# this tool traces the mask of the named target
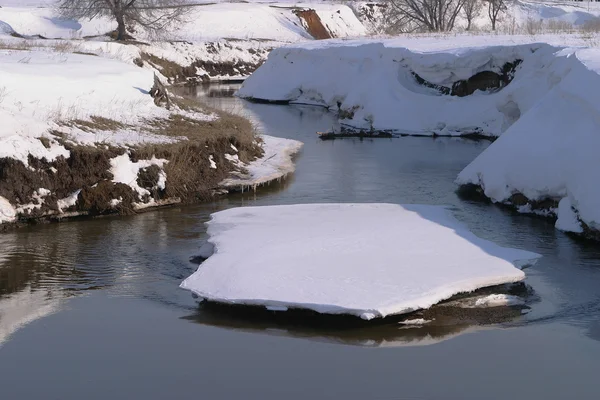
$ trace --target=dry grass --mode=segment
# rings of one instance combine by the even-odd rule
[[[209,112],[217,117],[211,121],[196,120],[192,117],[174,114],[170,118],[150,121],[148,123],[150,133],[173,137],[184,137],[188,140],[165,144],[147,144],[136,147],[132,152],[132,159],[149,159],[153,157],[163,158],[169,160],[165,167],[167,177],[167,184],[163,198],[180,198],[184,203],[212,198],[212,191],[236,168],[225,157],[225,153],[236,154],[242,162],[249,162],[263,155],[255,129],[251,122],[242,117],[204,106],[200,109],[197,102],[177,97],[174,102],[179,108],[189,112],[200,111],[205,114]],[[210,168],[210,157],[217,164],[217,169]],[[237,153],[233,152],[232,145],[236,147]]]
[[[63,125],[75,127],[87,132],[102,131],[115,131],[126,128],[129,126],[115,120],[99,116],[91,115],[89,120],[77,119],[71,120],[67,122],[63,122]]]
[[[26,51],[36,49],[48,49],[60,54],[66,54],[71,53],[76,54],[97,55],[93,53],[85,52],[80,44],[75,41],[67,40],[46,40],[20,39],[16,38],[13,40],[0,40],[0,50],[9,50]]]

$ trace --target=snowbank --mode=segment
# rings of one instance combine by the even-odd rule
[[[299,152],[304,143],[294,140],[274,137],[266,135],[262,135],[264,153],[263,157],[248,164],[241,163],[237,157],[235,148],[230,158],[239,165],[238,167],[247,171],[247,173],[241,173],[226,179],[219,186],[229,190],[239,190],[244,191],[245,188],[252,188],[256,191],[256,187],[270,183],[274,181],[279,180],[294,172],[295,166],[292,159],[295,154]]]
[[[555,211],[558,217],[557,228],[582,233],[581,221],[594,230],[600,229],[600,187],[598,183],[600,136],[600,105],[598,99],[600,91],[600,51],[596,49],[580,50],[565,50],[556,54],[557,63],[562,65],[561,70],[553,69],[554,87],[538,103],[474,161],[462,171],[457,180],[458,184],[475,184],[482,187],[486,196],[497,202],[507,202],[515,192],[522,194],[531,201],[551,199],[561,203]]]
[[[153,79],[152,72],[114,60],[79,54],[58,53],[47,50],[0,50],[0,157],[15,158],[25,163],[30,154],[39,159],[53,160],[60,155],[68,158],[69,152],[51,139],[49,147],[37,139],[53,130],[61,132],[73,141],[83,143],[136,144],[147,142],[164,142],[172,139],[144,133],[134,127],[144,118],[168,117],[169,112],[155,105],[148,93]],[[123,126],[115,132],[91,132],[68,125],[72,120],[87,120],[95,115],[119,122]]]
[[[321,105],[340,113],[340,121],[344,124],[358,129],[390,130],[407,134],[430,135],[458,135],[471,132],[497,137],[548,92],[554,83],[550,78],[556,71],[547,65],[552,63],[557,47],[539,43],[509,46],[463,47],[457,49],[419,50],[402,47],[406,43],[401,39],[382,41],[334,41],[294,45],[274,50],[270,55],[267,62],[248,79],[238,93],[241,97],[272,101],[285,101]],[[457,82],[466,80],[481,72],[489,71],[501,76],[508,63],[523,62],[517,67],[513,82],[496,93],[477,91],[472,96],[460,97],[443,95],[434,85],[450,91]],[[540,73],[541,66],[546,66],[545,71]],[[429,47],[426,41],[419,46]],[[419,77],[430,83],[419,82]]]
[[[191,276],[181,283],[181,287],[211,301],[234,304],[261,305],[271,309],[303,308],[330,314],[352,314],[367,320],[429,307],[460,292],[469,292],[481,287],[523,280],[526,275],[512,264],[536,259],[539,255],[525,251],[503,248],[475,236],[457,221],[442,207],[414,205],[404,206],[389,204],[318,204],[284,206],[235,208],[213,214],[208,226],[209,240],[215,247],[215,253]]]

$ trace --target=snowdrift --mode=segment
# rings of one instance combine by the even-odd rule
[[[271,101],[321,105],[339,113],[341,124],[360,130],[389,130],[404,134],[427,135],[459,135],[475,133],[492,137],[503,135],[459,175],[457,182],[462,185],[475,185],[494,201],[518,206],[519,210],[558,217],[557,228],[581,233],[598,232],[600,220],[600,189],[594,180],[599,169],[600,123],[600,52],[594,49],[568,48],[546,43],[528,43],[512,45],[481,46],[483,38],[465,38],[465,46],[475,43],[480,45],[451,49],[448,42],[422,39],[417,43],[413,40],[329,42],[294,45],[272,51],[267,62],[248,79],[238,93],[241,97]],[[509,81],[490,90],[477,90],[464,97],[448,95],[453,89],[478,76],[501,76],[508,63],[516,65]]]
[[[326,314],[351,314],[368,320],[427,308],[460,292],[469,292],[483,287],[521,281],[526,275],[512,263],[522,265],[538,258],[537,254],[520,250],[504,248],[476,237],[457,221],[442,207],[436,206],[381,204],[314,204],[304,205],[235,208],[213,214],[208,226],[209,241],[216,250],[181,286],[202,298],[221,303],[265,306],[271,310],[285,311],[289,308],[307,309]]]

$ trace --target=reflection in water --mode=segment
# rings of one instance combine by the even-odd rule
[[[20,291],[9,295],[0,296],[0,346],[9,339],[10,336],[18,330],[34,320],[44,317],[58,311],[61,307],[65,294],[58,290],[52,290],[48,288],[44,290],[33,290],[29,285]]]
[[[285,312],[272,312],[260,307],[234,306],[202,302],[198,311],[183,318],[204,325],[215,326],[239,331],[259,333],[268,335],[292,337],[324,342],[368,347],[417,346],[438,343],[464,333],[488,329],[494,325],[511,323],[521,318],[523,307],[464,308],[455,306],[453,302],[448,302],[430,309],[400,316],[389,317],[382,320],[363,321],[353,316],[324,315],[304,310],[292,310]],[[508,285],[476,292],[468,297],[475,298],[483,293],[497,293],[506,292]],[[429,322],[421,325],[405,325],[401,321],[421,319]]]

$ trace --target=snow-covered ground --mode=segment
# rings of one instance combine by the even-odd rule
[[[183,40],[191,42],[208,41],[217,41],[221,39],[238,39],[245,40],[254,39],[290,42],[312,39],[302,22],[294,13],[295,8],[307,8],[314,9],[323,22],[336,37],[358,36],[366,34],[364,27],[348,7],[340,4],[322,3],[299,4],[279,3],[258,4],[254,3],[219,3],[194,6],[189,14],[185,16],[185,23],[164,33],[163,40]],[[0,11],[0,20],[9,25],[13,30],[22,35],[41,35],[48,38],[70,39],[91,36],[103,35],[116,28],[116,23],[107,18],[82,19],[77,21],[57,18],[56,11],[51,7],[2,7]],[[140,39],[149,39],[143,31],[139,31]]]
[[[163,142],[171,139],[143,132],[140,123],[145,119],[168,117],[171,113],[165,109],[156,106],[148,93],[153,81],[152,71],[115,60],[87,55],[55,52],[51,49],[34,50],[0,50],[0,121],[0,157],[12,157],[27,163],[28,154],[50,161],[61,155],[68,157],[68,151],[54,142],[47,148],[37,138],[44,136],[51,138],[48,131],[55,130],[68,135],[71,140],[82,143],[133,144],[144,142]],[[111,132],[101,131],[90,132],[66,125],[73,120],[89,120],[93,115],[111,119],[123,124],[123,128]],[[210,119],[208,114],[199,118]]]
[[[0,41],[14,41],[11,35],[22,35],[39,45],[52,43],[47,39],[62,39],[85,51],[130,62],[157,70],[173,81],[184,82],[187,78],[200,79],[243,79],[256,69],[264,60],[270,50],[286,43],[313,40],[311,27],[305,18],[297,14],[298,10],[312,10],[331,36],[343,38],[364,36],[367,31],[348,6],[324,2],[318,3],[221,3],[201,4],[191,7],[183,22],[162,32],[159,37],[138,28],[131,35],[147,44],[128,45],[108,42],[107,34],[116,29],[116,24],[110,18],[98,17],[93,19],[65,20],[58,17],[55,9],[50,6],[51,2],[33,1],[28,4],[15,6],[19,2],[0,8]],[[144,53],[160,58],[141,63]]]
[[[259,305],[271,310],[285,311],[289,308],[302,308],[328,314],[352,314],[367,320],[427,308],[460,292],[468,292],[484,287],[523,280],[526,275],[513,264],[523,265],[534,261],[539,255],[526,251],[504,248],[476,237],[450,215],[443,207],[414,205],[404,206],[389,204],[315,204],[303,205],[235,208],[213,214],[208,226],[209,239],[216,251],[181,286],[202,298],[221,303]]]

